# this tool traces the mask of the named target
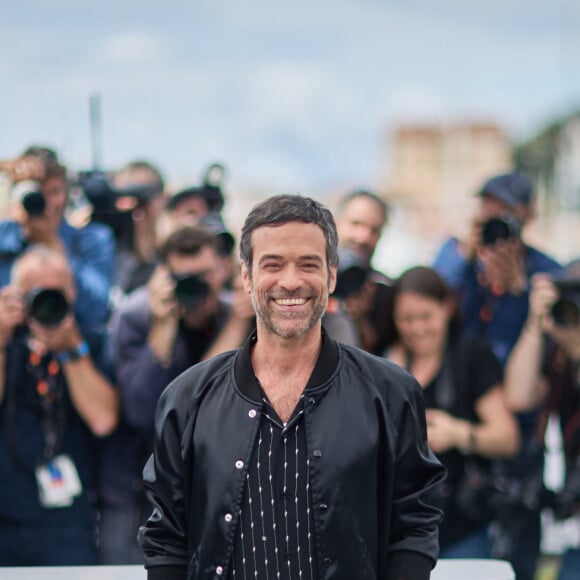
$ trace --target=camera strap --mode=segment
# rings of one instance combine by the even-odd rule
[[[64,378],[59,363],[52,355],[42,358],[32,350],[28,349],[28,361],[23,360],[23,349],[17,347],[25,345],[13,344],[11,362],[7,365],[6,388],[6,437],[8,449],[13,460],[21,469],[33,473],[37,467],[52,460],[59,451],[62,446],[66,421],[66,408]],[[17,388],[27,388],[26,397],[30,405],[39,415],[44,438],[44,447],[41,460],[27,465],[18,452],[15,434],[15,425],[17,413]],[[35,392],[31,392],[26,378],[20,386],[18,367],[24,363],[26,375],[32,375],[35,379]]]

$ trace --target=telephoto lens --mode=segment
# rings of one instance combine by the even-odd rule
[[[46,206],[45,199],[40,190],[40,183],[32,180],[26,180],[15,183],[11,189],[11,198],[21,204],[29,216],[42,216],[45,212]]]
[[[55,289],[39,288],[35,288],[27,294],[26,299],[29,317],[33,319],[43,326],[50,327],[59,325],[64,319],[70,311],[70,306],[64,294],[60,291]]]
[[[559,326],[568,327],[572,327],[580,325],[580,279],[566,279],[562,280],[554,280],[554,284],[559,292],[558,300],[554,303],[551,310],[551,314],[555,324]]]
[[[521,224],[517,219],[510,216],[506,216],[501,218],[497,217],[488,219],[482,226],[482,244],[485,246],[493,246],[500,240],[516,239],[520,238]]]
[[[174,274],[173,278],[176,284],[174,293],[178,304],[186,309],[192,309],[202,303],[210,293],[210,289],[208,283],[200,277],[194,274]]]

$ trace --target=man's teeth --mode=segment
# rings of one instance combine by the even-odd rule
[[[301,305],[306,303],[306,299],[304,298],[295,298],[291,299],[276,299],[276,303],[279,305],[288,306],[297,305]]]

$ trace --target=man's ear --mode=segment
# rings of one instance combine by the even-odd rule
[[[244,289],[247,294],[251,294],[251,273],[249,272],[245,262],[242,261],[240,264],[241,270],[241,276]]]
[[[337,266],[333,266],[330,268],[329,285],[329,294],[333,293],[335,289],[337,281]]]

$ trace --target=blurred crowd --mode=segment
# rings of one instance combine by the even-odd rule
[[[70,173],[52,148],[34,145],[0,164],[10,186],[10,204],[0,229],[0,566],[139,564],[144,560],[135,535],[151,513],[142,489],[142,469],[151,452],[156,405],[163,388],[189,366],[243,345],[254,327],[254,310],[239,278],[236,237],[224,222],[223,166],[212,164],[196,185],[169,194],[161,171],[151,162],[138,159],[112,172]],[[519,580],[534,580],[542,539],[541,515],[548,510],[556,520],[580,521],[580,261],[565,265],[525,243],[523,233],[535,214],[534,188],[529,179],[516,171],[488,177],[478,192],[478,205],[466,239],[448,238],[429,264],[417,264],[393,280],[372,267],[374,252],[390,217],[386,201],[370,190],[346,191],[335,212],[340,245],[337,287],[322,321],[325,331],[333,338],[387,358],[410,371],[423,388],[427,411],[427,434],[430,446],[449,471],[436,499],[445,514],[440,525],[441,558],[498,558],[510,561]],[[546,425],[556,422],[565,463],[558,477],[544,478]],[[561,558],[560,580],[580,578],[580,546],[570,542]]]

